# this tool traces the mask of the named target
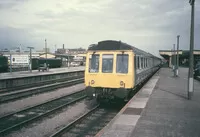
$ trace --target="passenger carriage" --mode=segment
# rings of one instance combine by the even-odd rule
[[[85,79],[86,93],[88,97],[96,97],[99,99],[106,99],[111,100],[117,98],[127,100],[127,99],[131,92],[135,87],[141,83],[146,79],[154,72],[158,69],[161,63],[161,59],[156,57],[149,53],[143,51],[120,41],[114,41],[108,40],[106,41],[102,41],[97,44],[90,45],[88,49],[86,60]]]

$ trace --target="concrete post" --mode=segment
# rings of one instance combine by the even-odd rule
[[[173,49],[171,49],[171,62],[172,72],[174,70],[173,57]]]
[[[12,54],[10,54],[10,71],[12,74]]]
[[[179,41],[180,35],[178,35],[177,38],[177,56],[176,60],[177,58],[176,65],[176,76],[178,76],[179,70]]]
[[[29,64],[30,72],[32,72],[32,49],[35,49],[32,47],[26,47],[30,49],[30,59]]]
[[[46,61],[45,62],[47,66],[47,40],[45,38],[45,55]]]
[[[32,48],[30,48],[30,72],[32,72]]]
[[[169,66],[171,69],[172,65],[172,56],[169,56]]]
[[[176,77],[176,57],[175,44],[173,46],[173,56],[174,54],[173,59],[173,63],[174,69],[173,67],[174,77]]]
[[[195,0],[190,0],[189,2],[191,6],[191,22],[190,37],[190,51],[189,66],[188,81],[188,99],[190,100],[192,97],[194,90],[194,85],[193,80],[194,82],[193,73],[193,68],[194,62],[193,64],[194,59],[193,55],[194,41],[194,12],[195,4]]]

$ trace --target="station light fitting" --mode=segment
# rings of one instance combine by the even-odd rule
[[[195,1],[196,0],[189,0],[190,5],[193,5]]]

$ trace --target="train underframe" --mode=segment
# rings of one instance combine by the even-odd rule
[[[99,101],[114,101],[119,100],[128,101],[130,96],[133,91],[132,87],[131,89],[119,88],[110,88],[94,87],[89,86],[85,89],[87,97],[91,99],[94,98],[95,98]]]

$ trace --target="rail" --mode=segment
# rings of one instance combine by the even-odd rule
[[[33,95],[47,92],[51,92],[56,89],[63,87],[65,87],[77,84],[82,83],[84,80],[81,75],[81,78],[75,79],[70,80],[62,82],[50,84],[38,87],[31,88],[18,91],[6,93],[0,94],[0,104],[5,103],[19,99],[29,96]]]
[[[73,127],[73,126],[79,122],[92,113],[96,111],[97,111],[97,110],[99,107],[99,105],[96,106],[88,112],[87,112],[72,122],[70,123],[66,126],[61,129],[49,137],[56,137],[60,136],[64,131],[65,133],[67,129],[68,130]]]
[[[76,92],[60,97],[56,98],[53,99],[40,104],[35,105],[9,114],[5,115],[1,117],[0,118],[1,123],[0,124],[0,135],[3,135],[8,133],[12,130],[16,128],[20,128],[34,120],[36,120],[54,112],[61,109],[62,108],[72,104],[85,98],[87,97],[84,94],[83,90]],[[16,115],[22,115],[25,117],[16,117]],[[35,111],[36,113],[31,113],[31,114],[28,112],[34,112]],[[41,113],[37,113],[38,111]],[[28,114],[30,115],[27,115]]]

